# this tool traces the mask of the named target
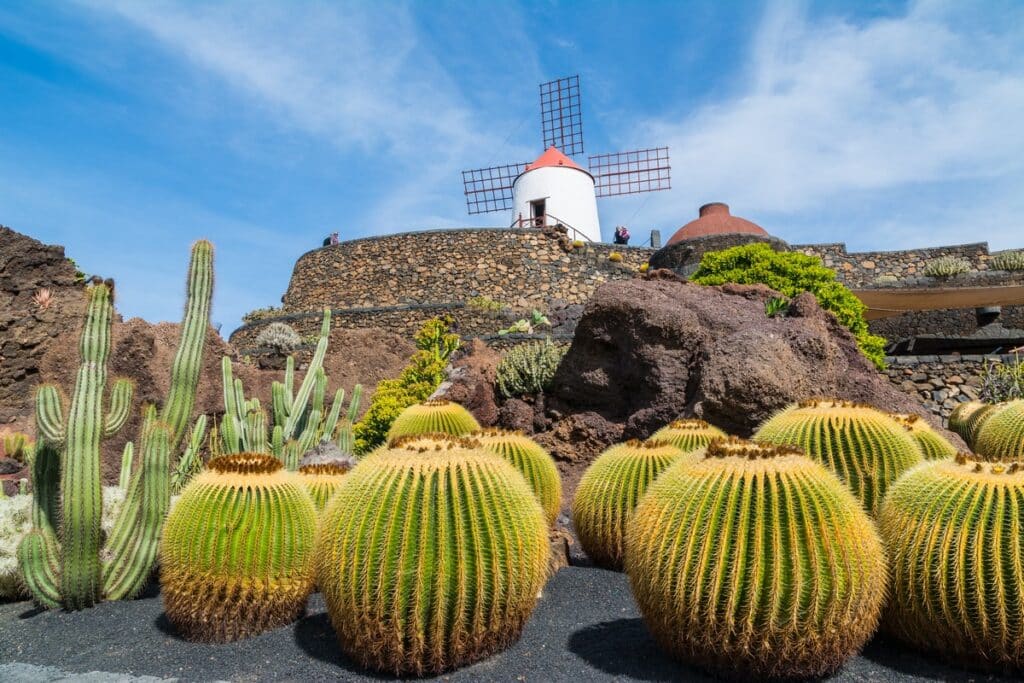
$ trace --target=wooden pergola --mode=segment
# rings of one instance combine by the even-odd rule
[[[873,320],[894,317],[907,312],[1017,305],[1024,305],[1024,285],[1003,286],[902,289],[896,288],[861,289],[852,291],[868,308],[866,319]]]

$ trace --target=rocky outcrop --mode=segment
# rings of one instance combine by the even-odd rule
[[[501,354],[490,348],[480,340],[473,340],[451,365],[447,378],[435,392],[432,398],[441,398],[458,403],[470,411],[482,426],[492,426],[498,421],[498,408],[495,398],[495,384],[498,364],[501,358]]]

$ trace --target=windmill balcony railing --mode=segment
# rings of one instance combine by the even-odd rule
[[[550,227],[558,227],[565,228],[572,239],[593,242],[589,237],[564,221],[550,214],[544,214],[540,216],[524,217],[520,215],[517,219],[515,219],[510,227],[515,228],[529,228],[542,229]]]

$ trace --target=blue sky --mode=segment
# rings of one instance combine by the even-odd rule
[[[117,278],[121,313],[156,321],[179,319],[188,245],[203,236],[218,246],[214,318],[229,333],[248,309],[280,303],[295,259],[335,229],[345,238],[426,228],[508,224],[506,214],[466,215],[460,169],[531,159],[541,152],[537,83],[578,72],[581,76],[586,153],[668,144],[673,164],[673,190],[636,197],[600,200],[602,226],[628,223],[636,236],[658,227],[666,237],[708,201],[721,201],[790,243],[845,241],[851,250],[891,249],[988,240],[993,249],[1024,246],[1024,4],[1015,0],[967,2],[672,2],[170,3],[121,0],[46,3],[15,0],[0,5],[0,222],[49,243],[62,243],[85,271]]]

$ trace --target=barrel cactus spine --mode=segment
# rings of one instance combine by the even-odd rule
[[[314,504],[295,474],[285,471],[280,460],[269,455],[244,453],[217,457],[185,488],[166,523],[160,547],[162,592],[167,618],[186,639],[207,642],[228,642],[251,636],[289,623],[301,616],[313,587],[316,514]]]
[[[984,423],[997,409],[997,405],[975,400],[960,404],[954,409],[949,418],[948,424],[950,429],[962,437],[969,447],[974,448],[976,436]]]
[[[974,450],[988,460],[1024,460],[1024,399],[1017,399],[994,407],[977,427],[973,443]]]
[[[519,432],[497,429],[485,429],[471,434],[470,438],[479,442],[484,449],[499,455],[511,464],[523,475],[538,499],[545,513],[545,517],[549,525],[554,524],[561,506],[562,490],[562,482],[555,462],[547,451],[536,442]]]
[[[889,490],[878,521],[891,563],[891,596],[884,622],[885,629],[904,641],[959,664],[1018,673],[1024,666],[1024,555],[1020,550],[1024,543],[1024,465],[1019,462],[990,462],[964,452],[952,459],[930,462],[908,472]]]
[[[875,526],[852,494],[835,475],[794,448],[729,439],[711,442],[700,459],[683,459],[667,469],[652,485],[630,519],[626,549],[626,571],[643,618],[659,643],[674,656],[720,675],[747,680],[818,677],[832,672],[864,645],[877,626],[885,598],[886,567],[883,549]]]
[[[869,405],[835,399],[815,398],[788,406],[775,414],[763,423],[753,437],[754,441],[799,447],[809,456],[835,472],[853,492],[872,516],[876,515],[887,488],[904,472],[924,459],[921,449],[905,429],[891,417]]]
[[[414,445],[412,440],[364,460],[352,471],[325,511],[317,538],[317,579],[342,649],[364,667],[399,675],[440,673],[484,658],[514,643],[531,612],[547,573],[549,543],[542,509],[520,473],[508,463],[482,450],[476,440],[422,440]]]
[[[315,464],[301,466],[298,471],[300,480],[313,500],[318,514],[322,512],[329,501],[345,481],[345,475],[352,469],[348,464],[339,462]]]
[[[921,450],[925,460],[934,460],[954,457],[957,452],[957,448],[928,424],[923,418],[915,414],[891,414],[891,417],[904,427],[915,441]]]
[[[588,468],[579,482],[572,504],[573,524],[585,552],[595,564],[612,569],[621,569],[623,564],[626,526],[629,516],[651,483],[672,463],[683,457],[694,457],[663,441],[646,441],[633,440],[609,447]]]
[[[409,435],[429,433],[446,433],[462,437],[481,428],[471,413],[459,404],[442,399],[440,400],[430,400],[407,407],[395,420],[388,433],[388,440]]]
[[[717,438],[724,438],[728,435],[720,429],[703,420],[690,418],[684,418],[676,420],[661,428],[651,436],[652,440],[666,441],[685,452],[691,452],[704,447],[711,441]]]

